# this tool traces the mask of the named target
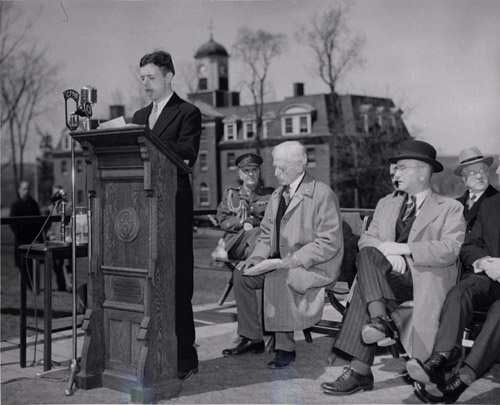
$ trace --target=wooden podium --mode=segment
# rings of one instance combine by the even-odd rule
[[[78,388],[87,389],[103,386],[124,392],[130,392],[132,402],[145,403],[178,395],[181,387],[177,375],[177,344],[175,330],[175,199],[177,185],[177,171],[190,173],[188,166],[143,125],[117,129],[82,131],[72,132],[71,136],[81,144],[87,165],[87,186],[90,196],[91,220],[90,273],[88,279],[89,302],[82,327],[85,332],[80,371],[75,378]]]

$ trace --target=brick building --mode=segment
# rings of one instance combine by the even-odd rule
[[[194,57],[198,74],[198,91],[189,95],[189,99],[202,110],[204,128],[200,148],[199,157],[193,169],[192,181],[194,193],[194,209],[216,209],[225,188],[238,183],[238,172],[235,161],[238,156],[249,151],[256,151],[253,147],[256,133],[256,123],[253,105],[239,105],[239,94],[229,90],[229,56],[224,47],[211,39],[199,48]],[[319,180],[331,185],[331,170],[332,160],[330,124],[328,112],[329,94],[305,95],[304,83],[293,83],[293,95],[281,101],[269,102],[264,104],[263,126],[259,152],[264,160],[261,172],[265,185],[276,187],[272,163],[271,150],[277,144],[287,140],[297,140],[306,145],[308,153],[308,172]],[[341,95],[342,128],[345,133],[353,135],[385,132],[400,133],[409,138],[408,132],[401,118],[402,112],[390,99],[353,95]]]

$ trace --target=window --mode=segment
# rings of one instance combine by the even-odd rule
[[[307,147],[307,154],[308,160],[307,167],[310,168],[316,167],[316,149],[313,147]]]
[[[210,205],[210,189],[206,183],[201,183],[199,189],[199,205],[202,206],[206,206]]]
[[[269,137],[271,132],[273,123],[276,117],[276,113],[273,111],[268,111],[263,115],[262,120],[262,138],[265,139]]]
[[[370,112],[373,111],[373,106],[370,104],[361,104],[360,107],[360,115],[362,130],[367,134],[370,130]]]
[[[264,121],[263,122],[262,133],[262,137],[263,139],[267,139],[269,135],[270,129],[272,122],[268,120]]]
[[[82,172],[83,170],[83,161],[81,159],[77,159],[76,162],[76,166],[77,172]]]
[[[309,133],[308,124],[307,116],[300,116],[299,119],[299,130],[301,134],[304,133]]]
[[[244,127],[244,139],[253,139],[255,135],[255,122],[251,121],[253,122],[245,122]]]
[[[367,113],[365,113],[361,115],[363,124],[363,129],[365,133],[368,133],[369,131],[369,117]]]
[[[63,135],[64,139],[63,137],[64,143],[64,149],[70,149],[70,141],[69,136],[65,136]]]
[[[314,109],[311,105],[305,104],[296,104],[285,107],[280,113],[282,117],[282,135],[295,135],[312,134],[312,117]]]
[[[227,123],[225,126],[225,140],[229,141],[232,140],[236,140],[236,123]]]
[[[284,124],[285,130],[285,134],[293,134],[293,119],[290,117],[284,119],[285,125]]]
[[[66,160],[62,160],[61,165],[61,171],[62,175],[68,175],[68,162]]]
[[[207,171],[208,169],[208,156],[206,151],[200,151],[199,154],[200,170],[203,171]]]
[[[208,86],[207,82],[207,78],[200,78],[199,81],[198,86],[198,90],[203,91],[203,90],[207,90]]]
[[[230,151],[227,155],[227,169],[230,170],[236,170],[236,164],[235,162],[236,158],[235,153],[231,152]]]
[[[84,204],[83,197],[83,192],[82,190],[78,190],[77,193],[77,202],[75,202],[79,205],[80,205]]]

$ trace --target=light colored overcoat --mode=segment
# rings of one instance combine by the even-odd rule
[[[290,202],[280,224],[279,252],[282,258],[294,254],[303,266],[289,270],[279,269],[266,274],[264,285],[264,318],[266,331],[292,331],[305,329],[315,324],[321,319],[325,297],[324,287],[336,280],[340,272],[340,267],[343,255],[343,242],[339,204],[336,196],[329,187],[306,174]],[[256,246],[250,257],[259,256],[267,259],[275,250],[277,242],[275,235],[275,221],[283,187],[278,187],[271,196],[261,225],[261,234]]]
[[[463,207],[458,201],[438,195],[430,191],[420,209],[409,234],[408,244],[412,254],[407,259],[413,279],[413,291],[414,295],[412,316],[408,318],[408,312],[396,310],[395,320],[402,332],[402,342],[409,355],[425,361],[432,351],[437,330],[441,311],[447,292],[457,281],[458,276],[456,262],[465,233],[465,222],[463,216]],[[394,193],[381,199],[377,205],[370,228],[360,238],[359,247],[373,246],[377,248],[382,242],[395,240],[396,222],[405,198]]]

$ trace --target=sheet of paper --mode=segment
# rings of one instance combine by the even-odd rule
[[[245,270],[243,274],[247,276],[254,276],[266,273],[274,270],[280,266],[283,260],[279,259],[267,259],[265,260],[264,260],[258,264]]]
[[[127,124],[123,116],[116,118],[105,122],[100,124],[99,129],[106,129],[117,128],[133,126],[138,126],[135,124]]]

